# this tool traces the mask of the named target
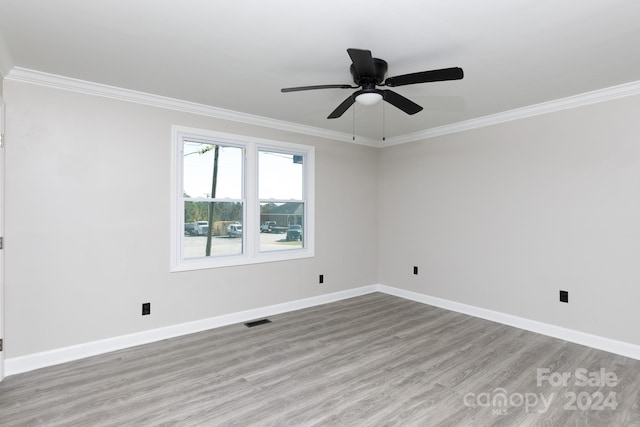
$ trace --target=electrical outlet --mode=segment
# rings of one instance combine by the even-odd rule
[[[559,290],[559,298],[560,302],[568,303],[569,297],[568,291]]]
[[[413,269],[413,273],[414,275],[418,275],[418,266],[414,266]]]
[[[324,276],[325,275],[321,274],[319,276],[319,284],[323,284],[324,282]]]
[[[150,303],[143,303],[142,306],[142,315],[150,315]]]

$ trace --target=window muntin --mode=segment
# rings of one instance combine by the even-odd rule
[[[311,257],[314,253],[313,213],[314,197],[314,147],[177,126],[173,126],[174,153],[173,182],[175,200],[172,204],[172,271],[179,271]],[[262,211],[277,205],[283,224],[276,233],[261,233]],[[287,239],[288,225],[300,225],[301,232],[294,230]],[[218,147],[217,176],[214,172],[215,147]],[[217,178],[214,193],[213,178],[215,174]],[[209,227],[211,213],[213,226]]]

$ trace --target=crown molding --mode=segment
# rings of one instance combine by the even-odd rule
[[[579,107],[621,98],[640,94],[640,81],[637,81],[597,90],[516,109],[477,118],[446,125],[387,139],[385,146],[396,145],[428,139],[436,137],[494,125],[521,119]]]
[[[23,68],[11,66],[8,54],[3,57],[2,41],[0,37],[0,72],[4,72],[2,65],[10,70],[4,75],[6,79],[119,100],[220,119],[339,141],[381,148],[379,140],[359,136],[355,139],[349,134],[239,112],[157,95],[61,76]],[[640,94],[640,81],[636,81],[555,100],[468,120],[385,139],[384,147],[423,140],[545,114]]]
[[[259,126],[334,140],[371,146],[378,147],[379,141],[359,136],[354,140],[352,135],[340,132],[273,119],[239,112],[187,101],[111,86],[18,67],[13,67],[5,78],[14,81],[27,83],[124,101],[193,114]]]

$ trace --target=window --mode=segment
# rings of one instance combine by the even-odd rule
[[[294,259],[313,256],[314,228],[313,192],[314,156],[313,147],[175,126],[173,130],[172,260],[171,271],[179,271]]]
[[[304,157],[286,152],[267,150],[259,150],[259,178],[258,183],[259,191],[261,226],[260,251],[269,251],[299,249],[303,247],[303,233],[300,226],[304,224],[305,204],[303,198],[304,190],[303,175]],[[296,233],[291,232],[295,229],[300,231]],[[271,234],[270,239],[264,234]],[[268,223],[268,227],[263,226]]]

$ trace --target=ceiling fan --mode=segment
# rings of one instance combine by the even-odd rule
[[[373,58],[370,50],[355,49],[351,48],[347,50],[352,62],[350,69],[356,87],[346,84],[334,84],[284,88],[280,91],[284,93],[298,91],[322,89],[358,89],[347,98],[329,115],[328,119],[340,118],[355,102],[365,105],[373,105],[383,99],[406,113],[410,115],[415,114],[423,109],[420,105],[393,91],[386,89],[378,89],[377,86],[394,87],[422,83],[462,79],[464,74],[462,68],[456,67],[405,74],[384,79],[388,68],[387,62],[378,58]]]

